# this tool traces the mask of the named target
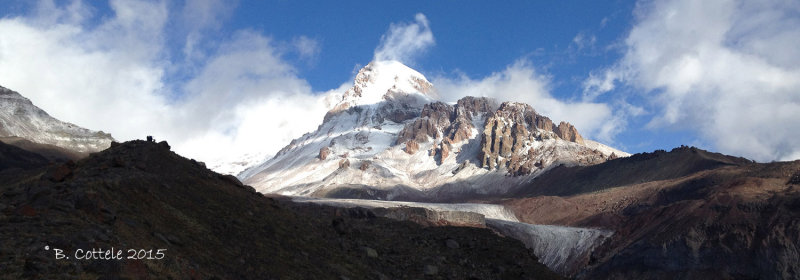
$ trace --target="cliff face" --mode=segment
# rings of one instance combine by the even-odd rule
[[[496,108],[495,102],[491,99],[485,98],[466,97],[459,100],[454,106],[441,102],[437,102],[426,104],[421,111],[419,118],[412,122],[405,125],[402,130],[398,133],[397,144],[404,143],[409,140],[413,140],[419,143],[427,142],[431,140],[438,142],[446,141],[446,145],[461,142],[474,136],[472,131],[475,127],[474,120],[479,116],[485,115]]]
[[[512,175],[526,175],[547,164],[545,160],[540,159],[541,155],[549,151],[538,151],[536,143],[548,139],[560,139],[582,145],[586,145],[583,139],[572,124],[564,122],[555,127],[550,119],[537,113],[530,105],[512,102],[505,102],[487,118],[481,142],[481,147],[479,158],[481,166],[491,169],[506,168]],[[595,150],[580,151],[576,160],[581,164],[595,164],[607,160],[610,156]]]

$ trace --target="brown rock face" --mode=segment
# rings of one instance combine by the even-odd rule
[[[507,167],[511,173],[516,173],[526,164],[522,161],[526,160],[519,156],[513,156],[521,153],[525,148],[525,143],[535,141],[534,135],[530,132],[529,128],[534,126],[538,116],[535,111],[530,105],[520,103],[508,102],[504,102],[487,120],[481,144],[482,148],[479,157],[482,167],[487,167],[491,169],[502,167]]]
[[[453,120],[447,131],[447,136],[454,144],[468,139],[472,137],[472,130],[474,127],[472,123],[474,117],[480,114],[487,114],[493,111],[497,106],[493,100],[486,98],[464,97],[458,101],[455,107]]]
[[[325,160],[328,156],[330,154],[330,150],[328,147],[324,147],[320,149],[318,157],[321,160]]]
[[[504,167],[508,169],[509,173],[515,175],[522,175],[529,174],[542,166],[541,162],[535,160],[531,157],[538,152],[528,146],[532,142],[557,136],[562,139],[584,145],[584,140],[572,125],[563,121],[556,128],[550,119],[540,115],[528,104],[509,102],[505,102],[487,118],[486,125],[484,129],[479,158],[482,167],[493,169]],[[598,151],[596,156],[592,155],[588,158],[596,158],[599,162],[603,162],[603,156]],[[598,162],[584,160],[579,164],[589,164]]]
[[[453,111],[453,107],[447,104],[440,102],[435,102],[424,105],[419,118],[405,126],[398,135],[397,143],[403,143],[413,139],[419,143],[423,142],[427,142],[429,137],[433,139],[442,138],[441,132],[445,129],[450,126],[450,117]]]
[[[449,155],[452,148],[451,146],[451,142],[448,138],[444,138],[444,140],[438,145],[439,147],[434,149],[433,151],[433,155],[437,163],[441,165],[444,161]]]
[[[568,141],[577,143],[584,144],[584,140],[575,128],[574,126],[567,122],[561,122],[558,126],[555,132],[560,138]]]
[[[547,117],[537,115],[536,120],[535,118],[537,128],[547,131],[553,131],[553,124],[551,120]]]
[[[428,141],[428,137],[437,140],[449,138],[453,144],[463,141],[472,137],[471,132],[474,127],[472,124],[473,117],[482,113],[490,113],[496,106],[493,100],[486,98],[464,97],[454,106],[441,102],[436,102],[425,105],[420,114],[420,118],[411,123],[407,124],[399,134],[396,144],[404,143],[412,139],[420,143]]]
[[[409,154],[415,154],[419,149],[419,143],[413,140],[408,140],[406,143],[405,152]]]

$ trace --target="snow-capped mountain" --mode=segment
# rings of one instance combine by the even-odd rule
[[[110,134],[99,131],[94,131],[66,122],[53,118],[44,111],[36,106],[28,99],[16,92],[0,86],[0,137],[19,137],[35,143],[55,146],[79,153],[88,153],[100,151],[108,148],[113,140]]]
[[[452,197],[469,193],[500,194],[528,181],[553,165],[585,165],[603,162],[608,159],[629,154],[583,138],[571,124],[562,122],[556,126],[548,117],[539,115],[530,105],[512,102],[501,103],[487,98],[464,97],[454,105],[437,101],[434,87],[422,74],[396,61],[377,61],[369,64],[359,71],[351,88],[345,92],[327,97],[336,101],[317,130],[292,141],[272,158],[239,174],[240,179],[262,192],[290,195],[392,199],[418,199]]]

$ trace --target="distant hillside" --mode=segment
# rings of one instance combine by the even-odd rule
[[[606,162],[595,166],[571,168],[560,167],[536,180],[522,192],[526,197],[504,199],[502,203],[511,209],[521,221],[536,224],[550,224],[613,230],[614,234],[593,252],[587,266],[575,277],[583,279],[798,279],[800,273],[800,162],[755,163],[742,159],[690,148],[679,148],[669,152],[659,151]]]
[[[668,152],[660,150],[650,153],[643,153],[635,154],[629,157],[615,159],[597,165],[568,167],[564,166],[557,166],[534,179],[531,183],[515,192],[511,197],[522,197],[546,195],[551,196],[567,196],[603,190],[610,188],[632,184],[678,178],[702,171],[730,165],[744,165],[753,163],[745,158],[736,157],[710,152],[693,147],[684,146]]]
[[[0,86],[0,138],[12,138],[19,137],[34,143],[49,146],[54,146],[81,156],[106,149],[114,139],[108,134],[101,131],[95,131],[80,127],[74,124],[56,119],[35,105],[31,101],[15,91]],[[51,147],[46,149],[53,150]]]

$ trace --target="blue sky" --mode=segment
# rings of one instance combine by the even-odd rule
[[[164,135],[181,152],[207,161],[250,152],[269,154],[318,125],[325,108],[320,96],[348,88],[356,71],[383,51],[422,73],[442,91],[443,99],[455,99],[468,92],[508,100],[527,102],[551,118],[573,122],[584,135],[630,152],[669,149],[684,144],[765,161],[800,159],[800,85],[800,4],[796,1],[671,0],[657,1],[424,1],[356,1],[340,2],[272,1],[113,1],[7,1],[0,9],[0,85],[19,91],[54,116],[93,129],[109,131],[121,141],[146,134]],[[208,146],[221,147],[210,153]]]

